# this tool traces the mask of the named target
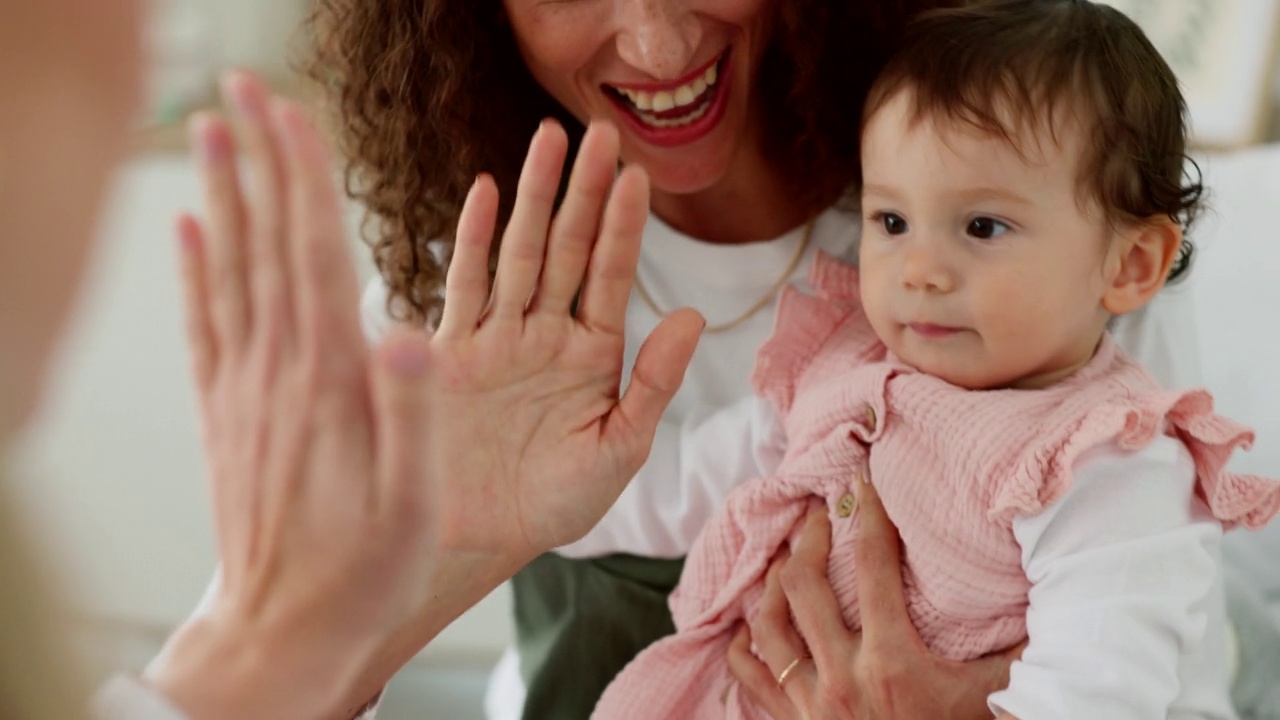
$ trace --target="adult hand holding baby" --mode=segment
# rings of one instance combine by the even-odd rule
[[[615,175],[619,139],[611,126],[592,126],[582,144],[561,210],[551,219],[568,141],[559,126],[545,124],[532,143],[491,291],[488,260],[499,197],[490,178],[477,179],[460,219],[439,330],[430,337],[419,329],[398,329],[370,353],[359,330],[356,283],[327,151],[298,106],[272,98],[258,80],[235,74],[225,85],[241,140],[247,186],[241,186],[231,128],[220,117],[204,117],[193,128],[206,190],[207,218],[180,220],[191,344],[211,471],[223,577],[211,613],[181,629],[147,678],[193,717],[321,717],[366,700],[447,624],[539,553],[582,535],[600,518],[644,460],[659,418],[679,384],[703,324],[694,312],[675,312],[650,336],[622,397],[623,322],[648,203],[647,178],[636,168]]]
[[[986,695],[1008,686],[1010,664],[1020,656],[1024,645],[972,662],[954,662],[933,654],[924,644],[909,617],[903,589],[899,537],[872,484],[856,483],[860,524],[856,540],[857,586],[862,626],[860,633],[847,628],[827,575],[832,530],[826,506],[810,511],[796,545],[776,558],[768,572],[765,591],[758,614],[736,633],[729,652],[729,668],[747,695],[777,720],[857,719],[862,720],[956,718],[988,719],[992,716],[985,701]],[[751,652],[753,641],[761,657]]]

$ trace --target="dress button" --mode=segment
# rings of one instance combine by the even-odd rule
[[[871,405],[867,405],[865,411],[866,424],[869,431],[874,432],[877,426],[877,415],[875,409]]]
[[[839,517],[843,519],[851,516],[856,508],[856,499],[851,493],[847,493],[840,498],[837,504],[836,510]]]

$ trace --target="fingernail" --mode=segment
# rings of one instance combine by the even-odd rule
[[[233,72],[225,75],[222,80],[221,84],[224,97],[232,110],[242,119],[257,121],[262,118],[262,111],[252,93],[245,91],[245,83],[240,81],[240,77],[237,73]]]
[[[212,120],[208,117],[198,116],[190,122],[188,134],[191,144],[197,154],[199,162],[207,166],[213,165],[221,161],[231,153],[227,138],[221,133],[217,132]]]

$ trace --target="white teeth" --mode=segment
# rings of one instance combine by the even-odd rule
[[[671,128],[685,126],[699,119],[706,114],[711,105],[711,101],[707,100],[701,105],[690,113],[676,118],[659,118],[645,112],[637,113],[637,115],[645,124],[657,128]]]
[[[714,86],[718,78],[717,65],[712,63],[702,75],[692,81],[673,90],[653,92],[621,88],[616,88],[638,111],[660,113],[693,105],[700,100],[709,89]],[[688,118],[671,119],[680,124],[688,121]]]

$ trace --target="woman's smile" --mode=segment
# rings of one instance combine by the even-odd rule
[[[712,131],[723,116],[727,104],[730,50],[726,49],[709,62],[674,82],[650,83],[602,84],[602,90],[618,109],[625,123],[644,141],[657,146],[668,147],[682,145],[696,140]]]
[[[644,166],[656,195],[688,196],[729,183],[745,182],[766,164],[761,160],[764,151],[756,93],[761,59],[769,38],[773,5],[765,0],[666,0],[544,5],[527,0],[505,0],[505,7],[523,59],[536,82],[579,121],[608,120],[620,128],[623,162]]]

